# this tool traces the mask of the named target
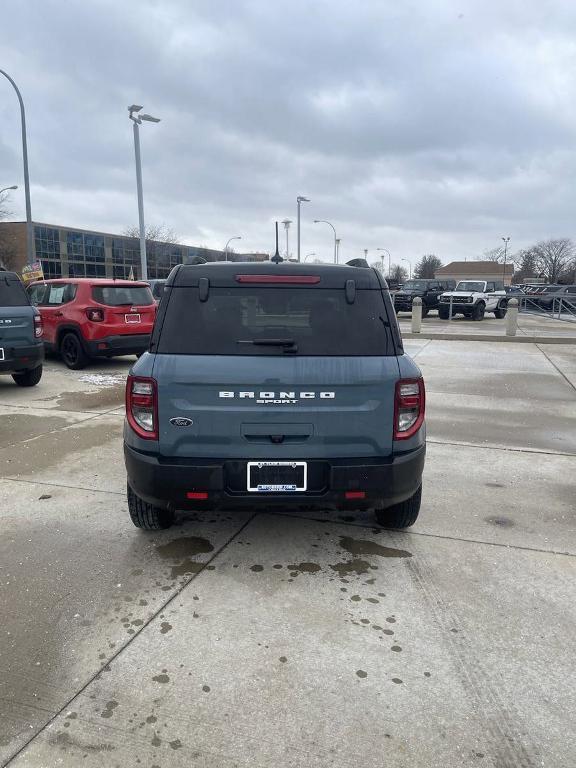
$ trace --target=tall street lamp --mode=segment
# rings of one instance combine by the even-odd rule
[[[503,277],[503,281],[505,285],[506,268],[507,252],[507,250],[510,239],[509,235],[508,237],[502,237],[501,239],[503,240],[504,244],[504,256]]]
[[[301,202],[310,202],[310,199],[303,196],[298,196],[297,199],[297,259],[299,263],[301,259]]]
[[[366,261],[368,257],[368,249],[364,249],[364,257]]]
[[[0,195],[6,191],[13,190],[17,190],[18,188],[18,186],[17,185],[14,185],[0,189]]]
[[[406,258],[402,258],[401,261],[404,261],[408,263],[409,265],[409,279],[412,279],[412,266],[410,261]]]
[[[286,260],[289,260],[290,255],[289,248],[289,228],[292,222],[293,221],[287,218],[282,221],[283,226],[284,225],[286,237]]]
[[[147,114],[137,114],[142,110],[143,106],[134,104],[128,107],[129,114],[129,118],[133,123],[136,170],[139,222],[140,248],[141,270],[141,280],[147,280],[148,276],[147,269],[146,246],[144,217],[142,181],[139,127],[143,121],[158,123],[160,119]]]
[[[314,220],[314,223],[324,223],[328,225],[332,228],[334,235],[334,264],[338,263],[337,258],[337,236],[336,231],[334,226],[331,222],[324,220]]]
[[[385,248],[378,248],[375,250],[386,252],[388,256],[388,278],[390,278],[391,270],[391,256],[389,250]],[[383,256],[382,259],[382,267],[384,266],[383,263]]]
[[[20,92],[15,82],[5,71],[0,69],[0,73],[6,77],[13,87],[17,95],[19,101],[21,117],[22,150],[23,156],[24,179],[25,193],[26,215],[27,251],[27,258],[28,264],[32,264],[34,259],[33,248],[33,236],[29,178],[27,145],[26,124],[24,103]]]
[[[336,250],[336,262],[338,265],[339,261],[339,252],[341,240],[341,238],[337,238],[335,242]]]
[[[229,238],[229,239],[226,244],[224,251],[225,255],[225,261],[228,261],[228,248],[231,241],[236,240],[242,239],[242,237],[240,236],[236,236]]]

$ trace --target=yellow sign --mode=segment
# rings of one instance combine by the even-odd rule
[[[25,284],[37,280],[44,280],[44,275],[42,265],[40,261],[38,261],[26,266],[22,269],[22,279]]]

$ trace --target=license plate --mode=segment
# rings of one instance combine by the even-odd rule
[[[141,315],[139,314],[125,314],[125,322],[128,324],[137,324],[141,322]]]
[[[4,352],[4,348],[0,348],[0,361],[4,361],[5,357]]]
[[[263,461],[259,462],[247,462],[247,488],[249,492],[272,493],[282,493],[303,492],[307,491],[307,463],[294,461],[278,461],[274,462]]]

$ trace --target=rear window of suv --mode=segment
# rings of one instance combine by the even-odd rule
[[[155,303],[150,290],[148,286],[112,286],[93,286],[92,291],[92,297],[97,302],[109,306],[146,306]]]
[[[12,275],[4,275],[0,271],[0,307],[8,307],[25,306],[31,304],[20,280]]]
[[[255,287],[237,288],[211,288],[207,301],[200,301],[198,288],[172,288],[156,351],[161,354],[238,355],[378,356],[395,355],[393,339],[382,294],[379,290],[357,290],[353,304],[347,303],[344,290],[328,289]]]

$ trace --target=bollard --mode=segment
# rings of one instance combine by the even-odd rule
[[[516,335],[518,320],[518,299],[513,298],[508,301],[506,319],[506,336],[514,336]]]
[[[422,299],[419,297],[415,297],[412,303],[412,308],[411,331],[414,333],[421,333],[422,308]]]

